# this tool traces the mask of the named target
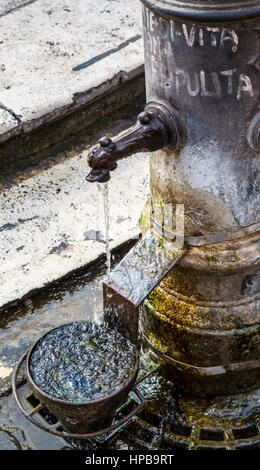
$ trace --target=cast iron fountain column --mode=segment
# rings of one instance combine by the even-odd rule
[[[143,303],[141,309],[141,322],[143,335],[155,351],[168,365],[169,378],[190,392],[208,394],[225,394],[258,388],[260,384],[260,330],[259,326],[260,308],[259,298],[260,276],[260,207],[259,178],[260,120],[259,96],[260,92],[260,9],[258,0],[238,1],[209,1],[142,0],[144,32],[147,99],[147,112],[139,117],[138,136],[133,128],[114,141],[103,139],[99,148],[94,149],[89,158],[91,170],[89,181],[107,181],[111,170],[115,169],[117,160],[141,150],[153,151],[150,161],[151,185],[151,198],[145,211],[143,235],[147,227],[169,245],[174,244],[176,222],[175,217],[177,205],[185,205],[185,232],[183,252],[169,273],[169,264],[161,270],[150,294]]]
[[[260,308],[259,298],[260,282],[259,267],[260,240],[259,145],[260,115],[259,111],[260,73],[260,18],[253,18],[260,13],[259,2],[225,2],[225,10],[218,9],[218,2],[188,2],[162,1],[146,1],[143,11],[147,94],[148,100],[155,97],[168,101],[178,110],[185,124],[187,135],[187,144],[174,154],[161,149],[150,157],[152,225],[165,236],[170,238],[175,229],[174,217],[176,204],[185,204],[185,240],[189,251],[146,300],[142,309],[142,321],[144,333],[152,347],[170,364],[172,378],[188,390],[201,393],[228,393],[260,386],[260,341],[259,330]]]

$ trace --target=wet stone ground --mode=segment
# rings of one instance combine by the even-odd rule
[[[102,298],[102,283],[105,276],[105,267],[101,263],[97,269],[90,269],[65,281],[60,285],[54,286],[45,292],[25,301],[25,305],[2,316],[0,328],[0,449],[66,450],[103,448],[127,450],[160,449],[169,452],[179,449],[251,449],[260,448],[260,389],[244,395],[205,398],[186,396],[175,389],[174,385],[166,380],[163,375],[163,367],[149,350],[142,346],[139,376],[137,380],[137,387],[147,401],[145,408],[118,432],[95,441],[69,440],[51,435],[32,424],[19,411],[10,390],[10,380],[14,365],[31,344],[53,328],[75,321],[96,321],[99,325],[103,319]],[[20,385],[19,394],[29,411],[39,403],[30,390],[27,384]],[[59,424],[48,411],[43,409],[37,415],[37,419],[46,426]],[[131,394],[124,408],[117,411],[116,419],[120,419],[137,405]],[[122,253],[117,258],[117,262],[122,257]]]
[[[24,352],[36,341],[43,335],[54,328],[73,321],[82,321],[86,320],[93,321],[100,323],[103,317],[102,300],[102,283],[105,276],[105,267],[100,266],[100,269],[98,273],[90,268],[82,275],[76,275],[67,282],[49,289],[47,293],[40,294],[24,301],[20,308],[16,309],[7,316],[3,313],[0,317],[0,396],[10,393],[11,381],[11,377],[14,366]]]
[[[106,266],[102,260],[98,265],[90,267],[62,282],[49,288],[45,291],[23,301],[19,307],[15,307],[6,312],[1,313],[0,320],[0,450],[18,449],[25,450],[30,449],[49,450],[72,449],[79,448],[83,444],[78,442],[72,443],[58,437],[52,436],[31,424],[21,413],[15,403],[11,390],[11,378],[15,365],[26,350],[43,335],[54,328],[75,321],[93,321],[100,325],[103,320],[103,309],[102,284],[106,277]],[[119,261],[129,249],[128,245],[112,255],[112,264]],[[141,363],[140,375],[145,376],[148,367],[153,368],[158,365],[149,361]],[[31,394],[27,385],[22,385],[21,390],[26,396]],[[28,406],[32,408],[36,402],[33,396]],[[129,447],[123,442],[122,449]],[[151,393],[154,393],[154,384],[152,384]],[[42,422],[46,424],[45,419],[41,416]],[[22,373],[22,379],[26,375]]]
[[[50,436],[45,432],[38,429],[24,418],[16,406],[11,391],[11,378],[14,366],[25,351],[41,336],[56,327],[72,321],[90,320],[98,323],[102,322],[102,283],[105,276],[106,268],[101,262],[97,268],[89,268],[83,273],[74,276],[60,285],[55,285],[47,290],[46,292],[25,300],[19,308],[15,308],[6,314],[2,314],[0,318],[0,449],[61,449],[68,444],[62,439]]]

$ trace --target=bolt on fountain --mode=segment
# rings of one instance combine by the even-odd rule
[[[139,324],[142,336],[161,359],[166,363],[167,377],[186,392],[206,396],[241,394],[260,388],[260,256],[260,194],[259,190],[260,112],[259,102],[260,86],[260,9],[258,0],[235,1],[205,0],[141,0],[143,4],[143,18],[147,104],[134,126],[114,139],[105,137],[89,154],[90,173],[86,179],[90,182],[107,182],[120,159],[141,151],[150,151],[150,198],[142,215],[142,238],[114,270],[104,288],[104,306],[107,321],[114,327],[118,327],[133,340],[137,340]]]

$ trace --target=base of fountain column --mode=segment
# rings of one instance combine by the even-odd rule
[[[175,377],[177,381],[173,382],[173,374],[169,382],[169,367],[166,363],[157,373],[151,377],[141,390],[147,401],[145,409],[134,419],[135,427],[130,428],[130,432],[135,434],[146,440],[146,436],[153,435],[154,448],[170,451],[182,450],[252,450],[260,448],[260,387],[251,391],[214,396],[200,396],[185,392],[180,386],[180,377]],[[153,350],[149,352],[154,362],[159,362]],[[158,388],[156,393],[156,385]]]
[[[197,247],[189,247],[186,254],[151,293],[142,305],[140,315],[142,332],[147,342],[161,359],[167,363],[168,374],[170,381],[180,384],[185,391],[202,395],[217,395],[238,393],[260,388],[260,260],[259,256],[260,242],[260,232],[255,232],[239,239]]]
[[[242,393],[260,388],[260,360],[248,362],[233,364],[219,366],[205,367],[199,367],[181,362],[174,359],[158,349],[158,342],[156,347],[150,336],[149,338],[143,334],[144,339],[156,354],[165,364],[163,370],[163,374],[166,379],[173,383],[176,388],[181,392],[204,397],[212,395],[215,396]]]

